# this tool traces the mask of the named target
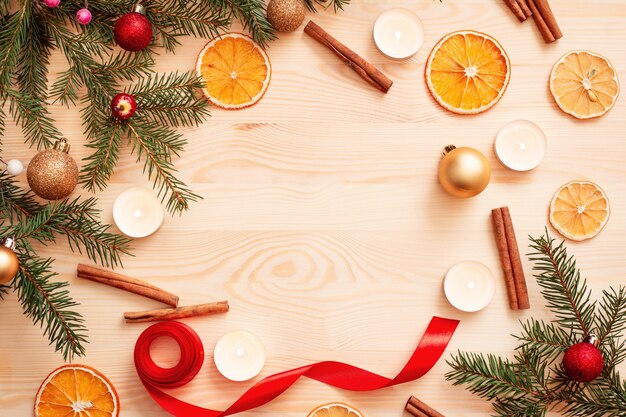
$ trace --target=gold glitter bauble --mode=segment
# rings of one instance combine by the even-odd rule
[[[303,22],[305,15],[305,7],[302,0],[271,0],[267,6],[267,19],[278,32],[291,32],[297,29]]]
[[[457,197],[466,198],[473,197],[479,194],[486,188],[490,181],[491,175],[491,168],[488,160],[482,153],[475,149],[467,147],[457,148],[451,145],[445,148],[444,155],[439,166],[439,180],[443,188],[450,194]]]
[[[55,144],[55,148],[45,150],[38,153],[30,162],[27,169],[27,181],[33,192],[40,197],[49,200],[55,200],[62,199],[70,195],[75,188],[78,180],[78,168],[76,163],[72,157],[68,155],[69,147],[64,139]]]

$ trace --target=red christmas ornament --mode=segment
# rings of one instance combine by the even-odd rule
[[[565,372],[570,379],[579,382],[587,383],[599,377],[602,372],[604,364],[602,354],[595,345],[596,338],[595,335],[590,335],[585,341],[574,345],[567,349],[564,356],[562,364]]]
[[[153,34],[153,29],[151,23],[145,15],[145,8],[139,4],[135,6],[134,11],[123,15],[119,18],[114,27],[114,36],[117,43],[124,49],[128,51],[135,52],[143,50],[149,45],[152,40]]]
[[[111,110],[115,118],[119,120],[126,120],[132,117],[135,113],[137,109],[137,104],[135,99],[133,95],[123,93],[115,95],[111,102]]]

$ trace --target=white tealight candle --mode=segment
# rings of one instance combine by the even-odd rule
[[[253,378],[258,375],[263,368],[265,363],[265,353],[264,348],[260,340],[251,333],[243,331],[235,331],[222,336],[217,343],[214,350],[214,360],[217,368],[223,376],[233,381],[245,381]]]
[[[483,309],[490,303],[494,296],[496,284],[494,275],[488,267],[481,263],[473,261],[463,261],[453,266],[447,273],[444,279],[444,292],[449,302],[458,309],[467,312],[475,312]]]
[[[393,59],[406,59],[417,53],[423,43],[424,37],[424,31],[422,22],[418,16],[410,10],[403,8],[395,8],[383,12],[377,19],[374,25],[373,33],[375,43],[380,52],[386,56]]]
[[[520,171],[525,171],[532,170],[540,164],[546,154],[547,148],[547,141],[544,132],[535,124],[526,120],[516,120],[504,126],[497,135],[494,144],[495,152],[501,163],[511,170]]]
[[[135,187],[126,190],[119,195],[115,201],[113,208],[113,216],[115,223],[122,233],[128,236],[135,238],[145,237],[155,232],[161,225],[164,217],[164,213],[162,205],[154,191],[140,187]]]

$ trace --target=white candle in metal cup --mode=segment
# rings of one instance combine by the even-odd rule
[[[502,164],[511,170],[520,171],[527,171],[536,168],[543,160],[547,151],[547,140],[545,135],[541,128],[532,122],[525,120],[517,120],[507,124],[499,131],[494,142],[494,149],[497,157]]]
[[[265,363],[265,352],[262,342],[254,335],[245,331],[235,331],[222,336],[217,343],[214,350],[214,361],[219,372],[225,377],[233,381],[245,381],[253,378],[258,375],[263,368]]]
[[[122,192],[117,198],[114,203],[113,210],[113,216],[115,223],[122,233],[133,238],[139,238],[148,236],[158,230],[163,221],[164,215],[164,211],[160,201],[155,192],[149,189],[141,187],[133,187]]]
[[[401,60],[406,59],[418,52],[422,45],[424,40],[424,31],[422,22],[418,16],[409,9],[401,8],[395,8],[383,12],[377,19],[374,25],[373,34],[375,43],[380,52],[389,58]]]
[[[495,294],[496,283],[494,275],[488,267],[481,263],[473,261],[464,261],[454,265],[447,273],[444,279],[444,292],[449,302],[457,309],[467,312],[475,312],[483,309],[490,303]]]

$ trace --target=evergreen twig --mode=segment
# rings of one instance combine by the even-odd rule
[[[581,276],[573,256],[569,256],[563,242],[556,244],[546,231],[545,236],[530,239],[533,252],[529,257],[535,264],[536,277],[549,310],[553,312],[555,319],[549,323],[532,319],[521,323],[522,333],[516,337],[520,343],[512,361],[489,354],[458,352],[448,362],[452,369],[445,376],[455,385],[465,385],[469,391],[493,402],[493,408],[497,417],[544,417],[548,410],[558,410],[566,416],[577,417],[622,417],[626,415],[626,381],[622,381],[616,367],[626,359],[626,343],[622,334],[626,326],[626,288],[610,289],[603,292],[603,296],[599,304],[591,300],[591,293]],[[579,342],[592,332],[597,333],[604,360],[604,368],[601,376],[588,384],[581,384],[569,379],[558,359],[569,346]]]

